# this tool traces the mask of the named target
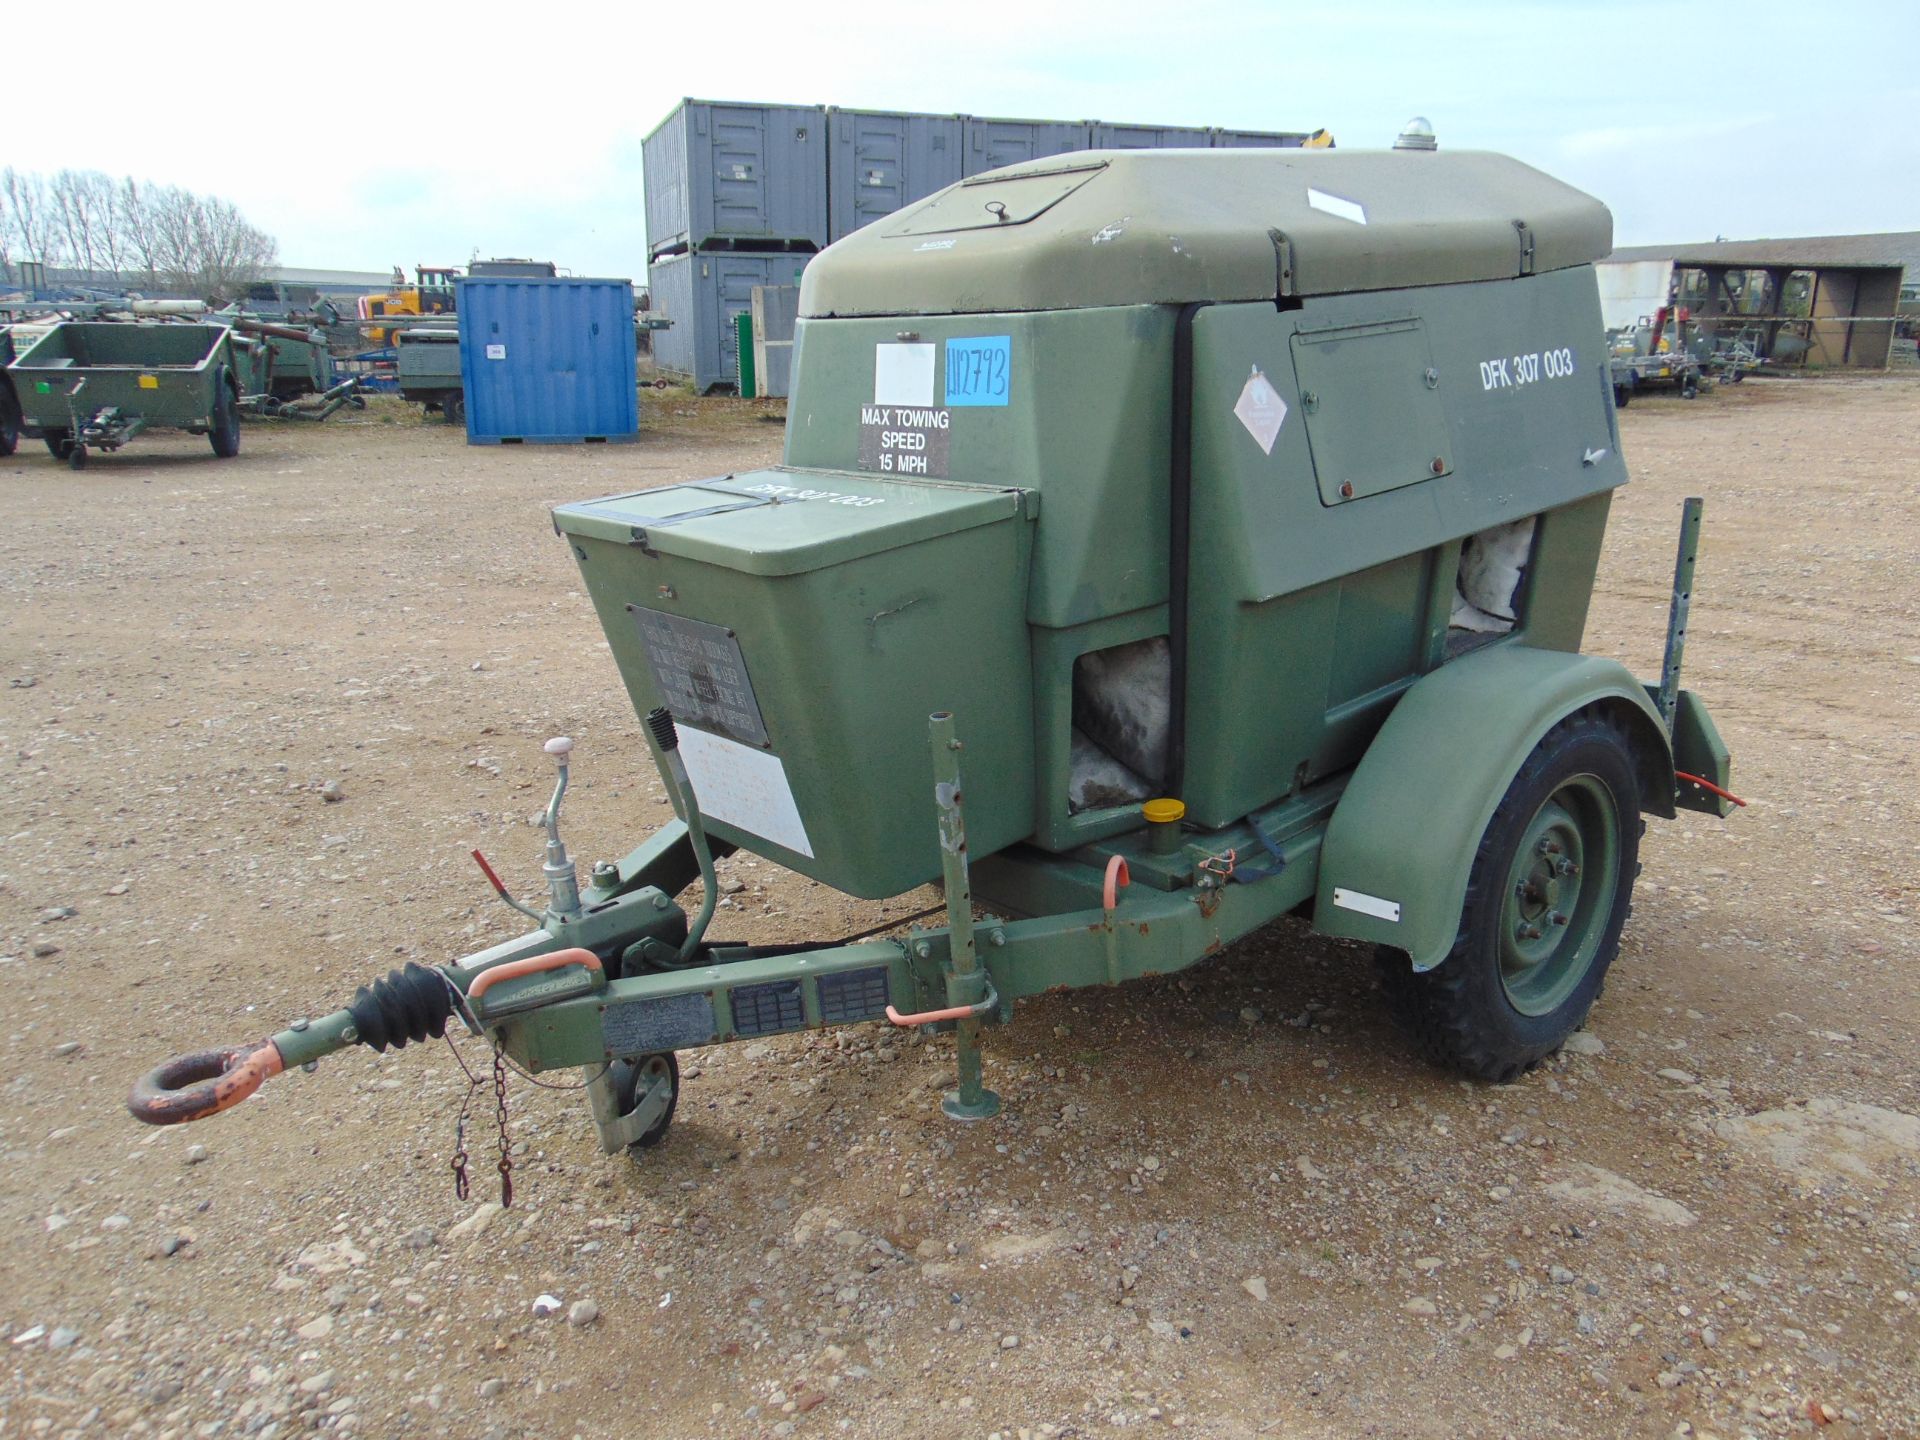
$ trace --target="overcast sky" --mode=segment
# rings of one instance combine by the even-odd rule
[[[22,4],[7,23],[9,97],[0,161],[23,169],[96,168],[225,195],[279,240],[283,264],[362,270],[465,261],[474,254],[548,257],[577,273],[640,277],[646,255],[640,143],[682,95],[948,112],[1333,132],[1342,147],[1386,146],[1409,115],[1430,116],[1443,147],[1503,150],[1590,192],[1613,208],[1617,243],[1920,229],[1920,0],[1831,0],[1827,3],[1389,3],[1109,0],[1077,7],[1032,0],[952,0],[939,4],[484,5],[197,4],[170,12],[168,37],[153,39],[154,7],[93,0],[77,43],[73,7]]]

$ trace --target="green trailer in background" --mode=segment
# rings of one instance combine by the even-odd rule
[[[1701,701],[1678,685],[1700,521],[1697,501],[1684,514],[1659,679],[1580,652],[1613,491],[1626,480],[1593,264],[1611,251],[1610,215],[1593,199],[1500,155],[1437,152],[1087,151],[974,176],[839,241],[805,267],[782,465],[562,506],[555,512],[678,815],[626,855],[579,874],[559,831],[573,741],[547,742],[558,772],[546,819],[544,910],[500,892],[535,928],[452,963],[396,969],[338,1010],[255,1042],[169,1061],[135,1087],[131,1112],[151,1124],[197,1119],[240,1101],[269,1076],[357,1043],[379,1050],[440,1035],[451,1018],[531,1072],[580,1066],[603,1148],[652,1146],[675,1114],[678,1050],[862,1020],[953,1029],[958,1079],[945,1113],[978,1120],[999,1108],[983,1081],[981,1028],[1011,1021],[1016,998],[1178,971],[1285,915],[1374,952],[1388,995],[1427,1055],[1479,1079],[1507,1081],[1553,1053],[1588,1014],[1628,923],[1644,815],[1728,814],[1730,757]],[[712,939],[717,857],[738,848],[863,899],[943,885],[945,926],[755,947]]]
[[[17,446],[22,424],[22,417],[12,378],[6,371],[15,357],[13,328],[9,326],[0,326],[0,457],[12,456]]]
[[[270,355],[264,342],[219,324],[129,323],[70,321],[52,327],[7,367],[22,411],[23,430],[42,439],[54,457],[83,469],[92,450],[116,451],[148,429],[169,428],[207,436],[215,456],[228,459],[239,453],[241,397],[266,390]]]
[[[422,404],[428,412],[439,410],[448,425],[465,425],[465,402],[458,325],[434,324],[394,330],[393,337],[396,355],[395,374],[398,393],[407,400]]]

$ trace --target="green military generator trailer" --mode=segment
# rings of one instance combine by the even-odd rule
[[[136,1117],[162,1124],[224,1109],[271,1074],[357,1042],[382,1050],[462,1024],[530,1071],[582,1066],[603,1146],[653,1144],[674,1113],[678,1049],[861,1020],[954,1028],[960,1076],[944,1108],[960,1119],[993,1114],[978,1039],[1024,996],[1178,970],[1285,914],[1377,950],[1394,1002],[1427,1052],[1475,1077],[1504,1081],[1553,1052],[1588,1013],[1627,920],[1644,814],[1728,813],[1729,758],[1701,701],[1677,686],[1699,516],[1685,513],[1665,663],[1652,684],[1580,649],[1613,490],[1625,482],[1593,266],[1611,248],[1609,213],[1594,200],[1497,154],[1335,151],[1082,152],[973,177],[833,245],[806,267],[783,464],[556,510],[678,814],[625,858],[579,875],[558,830],[572,742],[559,739],[544,869],[551,897],[529,933],[454,963],[394,971],[334,1013],[248,1045],[181,1057],[145,1077],[129,1101]],[[857,897],[944,885],[947,924],[902,936],[747,947],[710,942],[715,855],[746,849]]]

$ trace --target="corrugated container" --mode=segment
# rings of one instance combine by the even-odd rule
[[[642,144],[649,255],[736,244],[817,249],[828,243],[826,114],[822,107],[722,103],[684,100]]]
[[[750,312],[755,286],[796,286],[808,256],[754,254],[739,252],[706,252],[655,259],[648,272],[653,317],[672,320],[669,328],[655,332],[653,342],[655,363],[663,372],[692,381],[698,394],[737,383],[737,315]]]
[[[632,285],[625,279],[510,277],[462,277],[457,281],[462,379],[466,398],[469,443],[601,441],[633,440],[639,428]]]
[[[1094,121],[1091,125],[1091,149],[1137,149],[1212,148],[1212,133],[1207,127],[1174,127],[1135,125]]]
[[[963,176],[970,176],[1027,160],[1089,148],[1091,128],[1086,122],[1058,122],[963,116]]]
[[[829,237],[835,241],[873,221],[959,181],[962,177],[963,122],[960,116],[866,111],[828,108]]]
[[[1285,132],[1268,132],[1215,128],[1212,131],[1212,148],[1301,148],[1309,137],[1307,133]]]

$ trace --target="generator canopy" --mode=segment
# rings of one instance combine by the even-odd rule
[[[804,317],[1020,312],[1124,305],[1254,301],[1501,279],[1592,263],[1611,251],[1611,215],[1599,201],[1509,157],[1483,152],[1297,150],[1089,151],[1011,166],[970,178],[848,236],[818,255],[803,271],[800,310]]]

